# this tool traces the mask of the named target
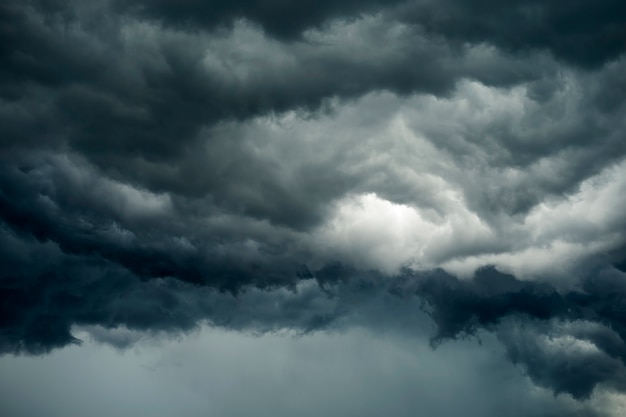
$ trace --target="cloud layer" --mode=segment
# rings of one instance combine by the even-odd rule
[[[525,371],[533,384],[584,402],[596,395],[626,391],[625,263],[626,121],[626,8],[616,0],[563,2],[417,1],[302,2],[246,1],[233,2],[108,0],[98,1],[7,1],[0,5],[0,337],[0,352],[39,354],[79,342],[72,329],[86,329],[94,339],[125,349],[144,334],[182,334],[205,324],[244,332],[263,333],[288,329],[303,333],[391,326],[405,316],[434,321],[433,345],[455,344],[464,336],[491,333],[504,347],[508,359]]]

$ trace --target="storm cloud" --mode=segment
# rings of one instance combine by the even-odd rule
[[[482,339],[485,352],[500,352],[502,359],[488,374],[495,378],[507,365],[524,373],[526,396],[538,402],[527,415],[620,415],[615,400],[626,394],[626,277],[624,273],[626,240],[626,7],[616,0],[562,2],[523,0],[504,3],[489,1],[275,1],[9,0],[0,4],[0,351],[9,362],[21,355],[49,355],[100,343],[125,351],[144,341],[191,337],[194,332],[235,332],[241,337],[278,337],[283,332],[316,339],[364,331],[374,335],[392,331],[397,344],[410,339],[433,350],[428,355],[458,355],[460,365]],[[552,400],[532,396],[532,388],[562,395]]]

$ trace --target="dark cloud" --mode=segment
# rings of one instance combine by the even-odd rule
[[[3,301],[0,311],[0,353],[43,354],[67,345],[81,342],[72,335],[73,326],[87,327],[97,340],[122,348],[132,345],[137,339],[132,332],[143,332],[147,334],[179,334],[196,328],[201,323],[257,334],[290,329],[302,334],[322,330],[345,327],[347,323],[375,326],[378,321],[388,328],[421,320],[417,300],[401,302],[387,290],[377,271],[363,272],[334,263],[313,272],[305,266],[293,269],[291,280],[285,285],[260,288],[259,271],[250,272],[254,285],[243,286],[241,272],[227,271],[229,282],[237,286],[237,293],[216,290],[211,284],[199,286],[181,281],[185,275],[164,276],[147,280],[131,267],[127,269],[92,250],[69,253],[50,241],[42,242],[28,235],[19,234],[2,223],[0,259],[5,267],[0,276],[0,291]],[[399,321],[392,318],[401,313],[405,317]],[[216,272],[206,272],[212,277]]]
[[[259,24],[270,34],[277,37],[291,39],[299,37],[303,31],[320,25],[330,19],[349,17],[357,17],[361,14],[377,11],[384,7],[402,2],[398,0],[367,0],[363,1],[353,0],[338,2],[330,0],[315,1],[308,0],[297,3],[287,2],[276,0],[246,0],[237,2],[225,1],[210,1],[194,0],[181,2],[170,0],[147,1],[139,0],[116,0],[114,3],[118,9],[155,19],[155,20],[180,27],[194,26],[204,28],[210,28],[222,26],[230,26],[235,19],[247,19]]]
[[[623,359],[618,359],[603,351],[597,343],[586,344],[567,336],[555,336],[560,332],[534,333],[523,331],[519,335],[511,336],[512,331],[510,327],[501,333],[508,333],[500,337],[507,347],[509,357],[513,362],[521,365],[536,384],[552,389],[555,394],[568,393],[578,400],[591,398],[594,388],[600,384],[604,387],[622,393],[626,387],[625,371]],[[615,336],[607,329],[602,329],[611,336]],[[623,351],[623,340],[621,340],[621,347]]]
[[[431,33],[459,43],[486,43],[517,53],[527,53],[535,49],[548,51],[560,59],[585,67],[596,67],[625,53],[626,33],[623,27],[626,9],[620,0],[589,1],[583,0],[572,2],[520,0],[506,3],[488,0],[476,2],[461,0],[437,1],[387,1],[301,2],[297,5],[288,2],[272,1],[212,2],[194,1],[178,2],[169,0],[149,1],[116,1],[119,10],[127,11],[180,27],[192,26],[207,28],[230,25],[236,18],[244,18],[259,24],[270,34],[282,38],[297,38],[306,30],[317,27],[332,19],[356,17],[366,13],[393,10],[392,15],[424,27]]]
[[[450,97],[461,79],[473,79],[490,86],[503,87],[534,80],[528,95],[548,102],[512,129],[507,120],[464,130],[462,143],[457,143],[457,132],[449,132],[451,124],[421,125],[417,129],[444,150],[460,155],[476,145],[489,151],[490,166],[503,163],[508,167],[526,169],[545,156],[572,159],[556,176],[540,172],[508,190],[495,183],[486,195],[467,184],[466,197],[475,210],[511,214],[527,213],[547,194],[572,193],[581,181],[599,172],[611,160],[618,160],[625,152],[614,121],[622,112],[623,97],[614,89],[606,90],[606,85],[618,83],[623,64],[601,74],[599,83],[581,78],[580,84],[590,83],[580,100],[558,93],[570,90],[551,60],[532,54],[519,57],[483,45],[467,44],[460,48],[423,32],[419,27],[402,25],[384,14],[331,23],[326,27],[308,32],[306,38],[287,42],[268,38],[257,28],[242,22],[217,33],[189,29],[184,25],[172,30],[139,18],[122,18],[109,3],[57,2],[8,2],[2,7],[3,45],[13,45],[1,54],[4,97],[1,128],[3,142],[12,147],[72,149],[113,178],[158,192],[198,196],[210,195],[214,203],[224,209],[295,228],[310,228],[326,215],[324,206],[358,187],[362,179],[351,177],[331,166],[316,167],[316,173],[302,172],[300,181],[286,181],[279,169],[284,160],[261,161],[251,143],[240,143],[240,129],[221,129],[222,124],[295,110],[310,118],[337,108],[327,103],[334,98],[351,99],[373,91],[389,90],[397,94],[425,93]],[[389,177],[375,191],[405,203],[414,190],[392,189],[399,179]],[[161,8],[221,7],[204,2],[181,3],[151,2],[144,6],[158,15]],[[472,156],[464,157],[469,169],[476,169],[478,161]],[[581,108],[564,112],[564,105],[573,99]],[[260,8],[282,16],[270,3]],[[254,12],[257,6],[252,3],[240,9],[231,9]],[[333,16],[335,6],[330,6],[321,16]],[[589,109],[605,109],[601,116]],[[208,16],[222,16],[213,10]],[[534,125],[547,127],[533,130]]]
[[[65,254],[56,245],[21,236],[5,226],[2,234],[3,248],[17,250],[19,256],[3,251],[2,260],[11,272],[2,274],[2,352],[41,354],[77,341],[70,331],[74,325],[94,326],[91,331],[96,339],[124,349],[138,340],[123,329],[153,333],[177,333],[194,329],[201,321],[229,329],[262,333],[285,329],[308,332],[364,323],[369,328],[400,326],[403,332],[410,332],[410,324],[425,327],[418,314],[421,302],[437,327],[433,340],[436,344],[465,335],[478,335],[480,330],[494,331],[505,345],[511,362],[520,364],[534,382],[560,393],[568,393],[578,399],[588,398],[597,385],[620,391],[624,391],[624,362],[626,358],[626,328],[623,304],[625,288],[623,274],[616,270],[601,270],[585,281],[578,290],[562,292],[547,283],[523,281],[490,267],[480,269],[472,280],[461,280],[441,270],[415,273],[408,270],[394,277],[387,277],[375,271],[366,272],[338,263],[330,264],[318,270],[302,267],[292,273],[299,282],[290,289],[275,287],[271,291],[244,286],[236,296],[166,278],[147,280],[97,255]]]
[[[42,354],[77,342],[74,329],[81,328],[97,340],[124,350],[142,336],[183,334],[203,324],[262,335],[288,329],[300,334],[364,326],[374,332],[394,328],[405,336],[429,326],[420,304],[436,326],[432,345],[473,335],[498,338],[509,360],[523,369],[533,383],[583,402],[601,391],[625,392],[626,331],[624,259],[626,122],[624,6],[617,0],[560,2],[370,1],[361,2],[203,1],[6,1],[0,5],[0,353]]]
[[[620,391],[626,387],[625,367],[626,361],[626,318],[624,314],[625,276],[615,270],[600,272],[587,280],[579,290],[562,293],[547,283],[520,281],[511,275],[502,273],[489,266],[477,271],[473,280],[462,281],[441,271],[421,282],[416,293],[426,301],[426,310],[437,325],[437,333],[432,341],[437,344],[445,340],[476,334],[481,328],[498,332],[507,347],[509,357],[513,362],[521,364],[536,383],[553,389],[555,393],[567,392],[577,399],[588,398],[597,384],[605,384]],[[505,321],[515,317],[520,324]]]
[[[445,44],[428,42],[417,30],[391,27],[375,18],[338,25],[328,33],[319,33],[308,41],[279,42],[266,38],[259,30],[242,24],[215,36],[203,32],[166,29],[140,20],[125,19],[112,13],[107,4],[37,2],[10,2],[2,5],[3,45],[13,45],[1,54],[4,97],[0,128],[4,160],[34,166],[42,161],[22,161],[34,149],[63,154],[68,150],[98,167],[96,175],[106,175],[117,181],[158,193],[169,193],[177,209],[200,205],[301,230],[319,223],[328,212],[328,204],[346,194],[358,180],[323,165],[290,180],[279,168],[284,161],[258,158],[254,143],[242,143],[237,130],[220,129],[223,123],[294,109],[314,114],[327,98],[338,97],[346,99],[384,88],[403,94],[418,91],[439,94],[451,92],[458,77],[471,76],[501,86],[541,74],[528,65],[501,58],[501,68],[483,65],[450,50]],[[126,249],[95,231],[116,222],[133,231],[130,219],[112,215],[99,202],[108,192],[93,195],[78,208],[73,197],[86,189],[53,174],[45,181],[37,171],[27,172],[16,166],[6,179],[4,210],[11,224],[19,224],[53,240],[70,252],[95,251],[145,276],[177,275],[197,282],[207,270],[197,265],[197,253],[163,257],[165,249],[144,240],[161,242],[154,234],[145,234]],[[62,207],[56,212],[47,211],[34,202],[40,192],[29,177],[35,175],[54,189],[51,199]],[[75,229],[78,213],[91,219],[90,231]],[[345,25],[358,33],[346,41],[342,33]],[[171,233],[165,220],[155,227]],[[515,66],[521,75],[511,76],[510,66]],[[384,48],[389,43],[397,43],[397,48]]]
[[[572,2],[520,0],[505,3],[487,0],[481,1],[450,0],[441,2],[427,1],[408,2],[401,8],[403,17],[424,26],[427,30],[459,43],[474,42],[483,42],[518,53],[527,53],[535,49],[545,50],[562,60],[587,68],[596,67],[608,61],[614,60],[626,51],[626,32],[623,25],[626,14],[626,8],[620,0],[607,0],[597,1],[581,0]]]
[[[306,2],[297,6],[282,2],[267,1],[223,2],[204,2],[200,1],[178,2],[165,0],[153,2],[133,1],[117,2],[122,8],[172,24],[183,26],[191,24],[203,27],[211,27],[230,23],[237,18],[245,18],[258,23],[270,34],[281,37],[297,37],[305,30],[318,26],[328,20],[380,10],[399,8],[402,17],[425,27],[431,32],[459,42],[483,42],[514,51],[525,53],[533,49],[548,50],[559,58],[587,67],[598,65],[615,58],[623,53],[626,35],[622,24],[626,11],[621,1],[615,0],[594,2],[583,0],[566,4],[556,1],[514,1],[506,4],[490,1],[471,2],[454,0],[441,2],[421,1],[351,2]]]
[[[3,352],[43,353],[76,341],[70,332],[74,324],[99,325],[109,329],[123,325],[131,329],[149,332],[179,332],[192,329],[204,319],[235,328],[229,315],[237,311],[240,303],[231,295],[180,283],[164,274],[162,279],[147,281],[114,263],[104,259],[89,248],[77,254],[64,254],[56,244],[39,242],[31,237],[19,236],[3,224],[2,233],[3,244],[11,244],[12,249],[22,244],[21,258],[16,259],[3,250],[2,256],[3,264],[11,269],[5,269],[1,276],[2,307],[0,315],[2,321],[1,344]],[[290,298],[283,302],[296,306],[294,322],[298,328],[315,328],[317,322],[323,323],[323,319],[314,317],[306,318],[306,314],[316,314],[308,305],[306,297]],[[288,326],[292,309],[288,305],[275,311],[276,324],[263,316],[264,305],[252,301],[250,308],[257,309],[246,316],[248,320],[254,320],[255,311],[262,321],[278,326]],[[266,316],[271,314],[278,299],[273,299],[267,307]],[[237,272],[229,272],[228,278],[237,283]],[[178,278],[185,278],[183,273]]]
[[[88,6],[81,2],[68,3],[73,17],[69,23],[38,3],[9,2],[3,5],[0,17],[3,21],[2,44],[7,45],[1,55],[6,118],[10,115],[11,123],[3,123],[3,141],[28,143],[45,136],[48,146],[62,141],[104,163],[113,163],[121,154],[161,161],[179,155],[204,126],[211,126],[221,120],[243,119],[262,114],[298,108],[316,109],[329,97],[355,97],[373,90],[387,89],[404,94],[419,91],[439,94],[451,90],[457,78],[465,75],[487,80],[496,84],[515,82],[535,75],[527,68],[513,78],[506,69],[470,68],[453,56],[444,43],[426,43],[419,32],[394,33],[394,25],[383,21],[340,23],[336,29],[341,36],[341,25],[351,25],[359,32],[351,45],[336,45],[345,40],[335,35],[314,37],[307,42],[283,43],[267,39],[261,32],[244,24],[214,36],[201,31],[172,31],[138,20],[124,19],[112,13],[106,2]],[[389,42],[399,44],[389,51],[384,48]],[[372,57],[372,47],[379,48]]]

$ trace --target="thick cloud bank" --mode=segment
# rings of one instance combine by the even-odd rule
[[[536,386],[584,402],[601,395],[626,394],[626,254],[626,7],[619,1],[421,1],[280,1],[8,0],[0,4],[0,354],[39,354],[80,342],[74,328],[121,349],[133,345],[142,335],[182,334],[205,324],[256,335],[289,329],[299,333],[346,331],[361,326],[372,330],[396,326],[410,336],[405,317],[435,324],[430,343],[436,351],[467,336],[494,334],[508,356]]]

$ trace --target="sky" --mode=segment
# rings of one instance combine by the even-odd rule
[[[438,0],[215,0],[4,0],[0,5],[0,414],[10,417],[153,416],[432,416],[617,417],[626,414],[626,5],[620,0]]]

